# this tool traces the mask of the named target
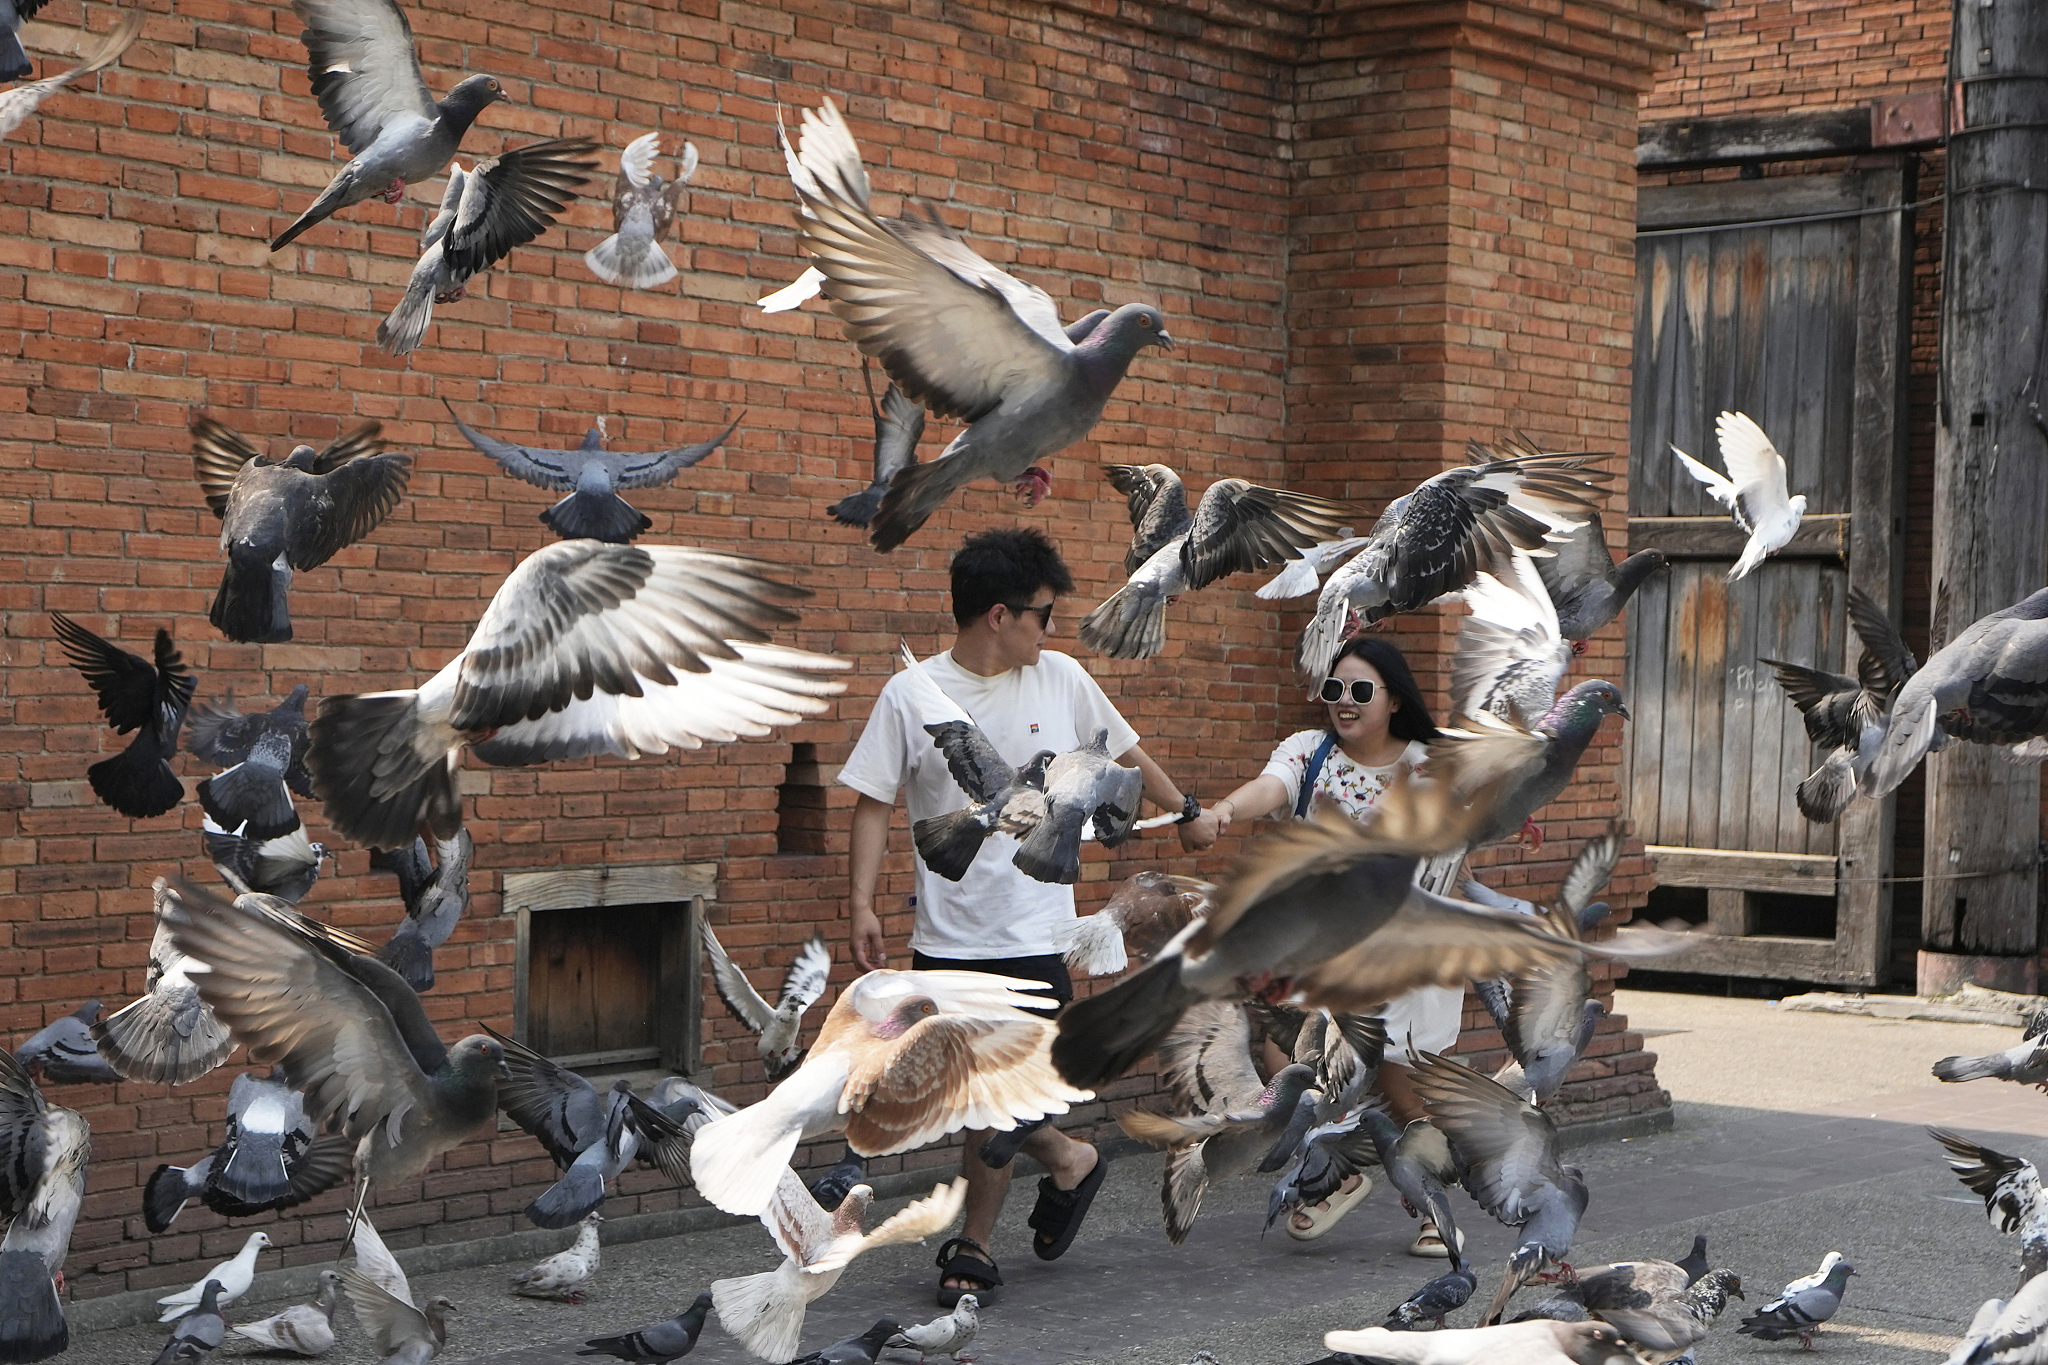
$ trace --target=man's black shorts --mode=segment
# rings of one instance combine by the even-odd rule
[[[930,957],[920,952],[913,952],[912,970],[953,970],[972,971],[1011,977],[1045,983],[1039,991],[1050,996],[1055,1003],[1049,1008],[1031,1011],[1051,1016],[1058,1015],[1059,1009],[1074,999],[1073,983],[1063,956],[1057,954],[995,959],[950,959]]]

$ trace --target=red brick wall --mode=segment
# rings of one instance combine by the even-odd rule
[[[1877,97],[1925,90],[1944,81],[1951,0],[1755,0],[1714,6],[1691,47],[1642,100],[1644,120],[1779,112],[1860,103]]]
[[[1343,489],[1370,509],[1502,428],[1623,453],[1633,94],[1613,74],[1651,58],[1603,30],[1558,41],[1602,43],[1598,82],[1523,78],[1502,58],[1421,43],[1372,95],[1346,92],[1372,48],[1360,29],[1310,32],[1296,16],[998,0],[550,6],[429,0],[408,5],[432,87],[487,69],[512,93],[469,136],[476,155],[541,136],[591,134],[613,149],[652,127],[695,140],[704,160],[681,214],[680,287],[624,295],[591,279],[577,257],[608,230],[610,170],[559,229],[474,284],[409,360],[382,356],[372,334],[409,272],[434,181],[403,206],[359,205],[273,260],[263,245],[339,164],[307,92],[295,19],[274,0],[153,0],[144,40],[93,88],[61,94],[0,148],[0,522],[5,664],[0,696],[0,1032],[15,1040],[90,994],[120,1004],[142,988],[151,878],[180,869],[208,883],[195,809],[133,823],[92,802],[82,769],[116,744],[50,641],[45,612],[62,609],[133,649],[169,623],[209,695],[260,703],[305,680],[319,694],[413,685],[451,657],[504,573],[544,541],[542,492],[497,476],[448,423],[443,398],[483,429],[568,445],[601,413],[618,445],[680,444],[747,410],[734,441],[672,487],[634,496],[656,523],[647,538],[762,554],[818,590],[792,640],[858,660],[851,693],[828,718],[773,737],[654,761],[465,771],[478,847],[475,898],[426,1004],[446,1036],[509,1021],[514,941],[498,895],[501,872],[603,863],[718,862],[720,935],[743,966],[781,960],[818,923],[840,944],[848,791],[828,791],[823,854],[776,853],[776,792],[795,741],[829,766],[844,757],[902,635],[921,655],[944,645],[944,564],[964,531],[1012,519],[1047,527],[1083,583],[1062,631],[1115,582],[1127,526],[1099,462],[1168,460],[1198,488],[1223,473]],[[1093,437],[1057,461],[1055,498],[1031,514],[986,487],[957,500],[901,552],[877,557],[822,510],[866,481],[870,426],[854,351],[819,307],[768,319],[748,305],[799,270],[772,102],[809,103],[828,92],[845,106],[887,212],[905,191],[934,201],[981,251],[1052,293],[1069,318],[1101,302],[1156,301],[1182,347],[1139,359]],[[204,408],[278,450],[374,419],[419,461],[407,501],[365,542],[297,581],[293,643],[258,648],[219,641],[203,617],[219,574],[215,526],[192,483],[184,424]],[[1308,719],[1282,675],[1298,614],[1275,615],[1242,582],[1181,601],[1166,658],[1148,665],[1088,661],[1170,773],[1209,800],[1252,773],[1275,740]],[[177,1282],[243,1235],[193,1207],[172,1236],[143,1240],[138,1187],[160,1160],[187,1161],[216,1140],[229,1068],[197,1085],[62,1089],[92,1120],[96,1157],[68,1274],[84,1295]],[[419,1182],[380,1191],[378,1219],[396,1244],[504,1232],[551,1172],[532,1140],[511,1131],[460,1148]],[[380,937],[398,913],[391,882],[351,848],[303,908]],[[1549,826],[1558,847],[1616,805],[1611,734]],[[1569,1095],[1576,1112],[1617,1112],[1653,1102],[1648,1056],[1638,1052]],[[326,1257],[341,1225],[339,1194],[266,1224],[290,1262]],[[759,1094],[759,1069],[722,1014],[707,1027],[707,1079],[741,1101]],[[1187,866],[1169,836],[1086,864],[1083,908],[1141,866]],[[32,51],[71,51],[81,16],[104,28],[107,8],[55,0],[26,34]],[[896,830],[881,902],[900,908],[910,885],[907,834]],[[636,1174],[616,1211],[670,1207],[684,1197]],[[1298,113],[1294,62],[1327,41],[1327,63],[1307,69]],[[900,955],[909,915],[897,908],[884,925]],[[1666,36],[1681,8],[1643,0]],[[1593,656],[1618,673],[1616,642]]]

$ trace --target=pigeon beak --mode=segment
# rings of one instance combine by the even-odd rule
[[[1625,703],[1617,703],[1617,713],[1625,720],[1632,720],[1632,716]]]
[[[1176,349],[1176,342],[1165,329],[1161,328],[1156,334],[1158,345],[1164,350],[1170,352]]]
[[[496,1073],[499,1080],[510,1081],[514,1078],[513,1073],[508,1063],[501,1059],[497,1064]]]

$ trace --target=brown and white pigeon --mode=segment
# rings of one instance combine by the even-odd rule
[[[678,157],[677,176],[671,181],[654,172],[654,162],[661,154],[662,134],[652,131],[632,140],[622,152],[613,208],[614,233],[584,254],[584,261],[593,274],[608,283],[629,288],[651,289],[676,278],[679,272],[661,247],[661,240],[673,232],[677,199],[698,168],[699,154],[693,143],[685,141]]]

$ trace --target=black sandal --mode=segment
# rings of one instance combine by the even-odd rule
[[[936,1300],[939,1307],[953,1309],[964,1294],[975,1294],[979,1306],[986,1307],[996,1303],[996,1289],[1003,1281],[998,1269],[984,1247],[970,1239],[955,1236],[946,1241],[939,1250],[936,1263],[942,1274]],[[944,1281],[950,1278],[974,1281],[976,1287],[964,1288],[948,1287]]]
[[[1098,1148],[1098,1159],[1090,1173],[1072,1190],[1059,1190],[1050,1174],[1040,1179],[1036,1203],[1027,1224],[1034,1230],[1033,1248],[1036,1255],[1043,1261],[1055,1261],[1070,1247],[1092,1202],[1106,1175],[1108,1161]]]

